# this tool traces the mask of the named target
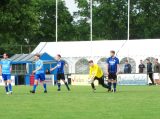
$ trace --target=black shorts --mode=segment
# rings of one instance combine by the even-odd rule
[[[57,80],[65,80],[65,76],[62,72],[62,74],[57,74]]]
[[[97,77],[95,77],[94,80],[98,80],[99,84],[102,84],[100,85],[104,84],[104,76],[103,76],[99,78]]]
[[[108,78],[110,80],[117,80],[117,76],[116,73],[109,73]]]

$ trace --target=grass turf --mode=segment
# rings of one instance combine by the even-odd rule
[[[114,94],[115,93],[109,93],[104,89],[99,86],[94,94],[90,87],[81,86],[75,87],[71,87],[71,92],[67,91],[63,85],[61,92],[57,92],[55,87],[48,87],[48,93],[46,94],[43,93],[43,88],[38,86],[36,94],[30,94],[29,91],[32,87],[24,86],[17,86],[13,87],[14,91],[13,95],[6,95],[4,92],[4,87],[0,87],[0,118],[5,119],[160,119],[160,87],[156,86],[118,86],[118,92]]]

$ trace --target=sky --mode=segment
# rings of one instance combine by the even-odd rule
[[[73,11],[74,12],[78,10],[76,3],[75,5],[75,0],[64,0],[66,4],[66,5],[68,8],[71,14],[73,15]]]

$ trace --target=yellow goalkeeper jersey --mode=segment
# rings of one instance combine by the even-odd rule
[[[94,64],[94,65],[90,67],[89,78],[90,78],[94,76],[98,78],[101,78],[103,76],[103,72],[101,68],[96,64]]]

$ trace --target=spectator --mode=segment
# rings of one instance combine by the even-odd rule
[[[140,60],[139,69],[139,73],[144,73],[144,71],[145,65],[144,65],[142,60]]]
[[[159,78],[160,70],[160,62],[159,64],[158,59],[155,59],[154,72],[154,79],[156,84],[160,84],[160,76]]]
[[[153,74],[152,68],[152,64],[149,59],[146,59],[147,63],[147,74],[148,74],[150,79],[152,83],[149,85],[154,85]]]
[[[126,74],[130,74],[132,72],[132,68],[128,61],[128,60],[125,61],[124,70],[125,75]]]
[[[49,69],[46,69],[46,74],[51,74]]]

